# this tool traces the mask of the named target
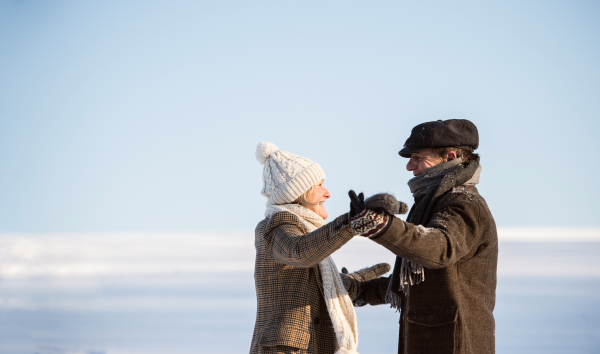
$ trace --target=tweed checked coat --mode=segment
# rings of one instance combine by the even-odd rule
[[[456,186],[444,195],[435,205],[430,220],[424,220],[423,226],[417,226],[395,218],[385,232],[373,240],[395,253],[398,257],[392,276],[373,280],[364,285],[366,289],[361,298],[371,305],[385,304],[385,294],[391,277],[399,276],[401,257],[425,266],[425,279],[419,284],[411,286],[408,297],[396,289],[390,289],[402,297],[401,306],[400,333],[398,353],[407,354],[448,354],[452,353],[469,354],[493,354],[495,350],[495,326],[493,312],[495,305],[496,276],[498,249],[496,225],[485,201],[479,194],[475,186]]]
[[[254,276],[257,300],[257,316],[250,350],[251,354],[281,353],[332,354],[336,352],[337,340],[324,299],[318,263],[348,242],[355,234],[350,225],[347,213],[309,234],[297,216],[288,212],[279,212],[257,224],[255,232],[255,241],[256,255]]]

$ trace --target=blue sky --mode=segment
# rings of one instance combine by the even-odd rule
[[[255,144],[265,139],[286,150],[320,162],[327,174],[326,184],[333,196],[325,205],[332,217],[347,211],[349,188],[371,193],[388,191],[412,205],[406,182],[411,176],[397,153],[415,124],[438,119],[466,118],[479,127],[483,171],[480,188],[500,226],[600,226],[600,192],[597,187],[600,116],[600,16],[600,3],[589,1],[418,2],[378,1],[284,2],[110,1],[102,2],[48,1],[0,1],[0,232],[192,231],[252,228],[263,216],[265,199],[260,194],[262,169],[254,157]]]

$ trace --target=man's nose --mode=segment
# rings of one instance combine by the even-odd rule
[[[416,169],[415,163],[414,165],[410,159],[406,166],[407,171],[412,171]]]

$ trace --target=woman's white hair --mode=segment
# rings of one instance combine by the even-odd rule
[[[311,195],[314,191],[315,187],[322,181],[319,181],[318,183],[312,186],[295,200],[296,201],[292,202],[293,204],[308,205],[315,205],[319,203],[310,203],[307,201],[307,197]]]

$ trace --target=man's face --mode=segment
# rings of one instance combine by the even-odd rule
[[[410,159],[406,166],[406,169],[413,172],[413,176],[417,176],[425,172],[429,168],[444,162],[444,160],[436,155],[431,149],[427,149],[420,152],[411,154]]]

